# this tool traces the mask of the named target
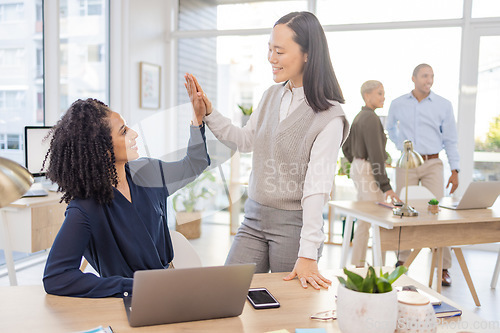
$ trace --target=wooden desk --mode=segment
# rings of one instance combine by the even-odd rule
[[[54,239],[64,220],[64,214],[66,207],[66,203],[59,203],[61,197],[61,193],[50,192],[48,196],[42,197],[21,198],[0,210],[0,221],[2,225],[0,231],[0,248],[4,249],[10,284],[17,285],[17,280],[12,255],[12,251],[17,251],[29,253],[40,251],[51,247]]]
[[[264,274],[255,274],[251,287],[267,287],[280,302],[282,307],[276,309],[256,310],[246,301],[242,315],[238,317],[135,328],[131,328],[128,323],[122,299],[118,298],[92,299],[76,298],[47,295],[40,286],[0,287],[0,294],[5,301],[0,302],[0,332],[72,332],[86,330],[96,327],[110,325],[115,332],[216,332],[264,332],[286,328],[290,333],[294,333],[296,328],[324,328],[328,332],[339,332],[337,321],[316,321],[309,318],[311,314],[335,308],[335,295],[337,288],[337,280],[334,276],[339,274],[340,270],[322,272],[334,282],[330,290],[303,289],[296,280],[289,282],[282,281],[284,273]],[[495,324],[498,332],[498,322],[490,323],[467,311],[463,311],[463,316],[447,319],[438,327],[438,332],[457,332],[466,330],[468,332],[494,332],[494,330],[483,329]],[[446,302],[460,308],[457,304],[406,276],[402,276],[394,285],[414,285],[442,299]]]
[[[346,263],[353,219],[356,218],[372,224],[374,256],[374,266],[380,266],[382,262],[382,251],[391,250],[430,247],[440,247],[486,243],[492,243],[500,241],[500,202],[490,209],[464,210],[452,210],[441,208],[439,214],[433,215],[427,213],[427,204],[425,200],[412,200],[411,204],[420,212],[418,217],[404,217],[394,216],[392,210],[369,201],[330,201],[329,204],[337,211],[347,216],[340,267],[345,267]]]
[[[427,200],[412,200],[410,204],[419,211],[419,215],[415,217],[401,217],[393,215],[392,210],[369,201],[330,201],[330,205],[338,212],[345,214],[347,218],[342,248],[341,267],[346,265],[353,221],[354,217],[372,224],[372,229],[374,260],[374,265],[379,267],[382,263],[382,251],[395,250],[416,249],[405,265],[409,265],[419,251],[424,247],[439,248],[450,246],[468,245],[486,243],[492,243],[500,241],[500,202],[491,208],[485,209],[463,210],[453,210],[441,208],[439,214],[435,215],[427,213]],[[456,249],[455,251],[476,304],[480,305],[460,249]],[[438,261],[438,291],[440,291],[441,283],[439,283],[441,277],[440,272],[442,268],[442,250],[440,250],[441,255]]]

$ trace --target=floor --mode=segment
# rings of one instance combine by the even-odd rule
[[[500,313],[498,309],[500,305],[500,281],[497,289],[491,289],[490,284],[498,252],[476,250],[464,247],[463,251],[482,306],[476,307],[471,296],[457,261],[453,255],[453,267],[449,270],[453,280],[452,287],[443,287],[442,294],[461,305],[465,309],[473,312],[484,319],[494,321],[500,321]],[[211,220],[205,220],[202,226],[202,237],[190,241],[199,253],[204,266],[223,265],[233,237],[229,235],[229,228],[227,224],[217,223],[217,221],[227,221],[223,215]],[[41,252],[26,258],[19,258],[16,262],[18,285],[32,285],[41,283],[47,252]],[[430,251],[423,250],[418,256],[410,268],[408,275],[418,281],[425,284],[428,280],[430,263]],[[338,268],[342,246],[326,244],[323,251],[323,255],[319,263],[320,269],[329,269]],[[4,264],[0,269],[0,286],[9,286],[9,281]],[[392,265],[396,261],[394,253],[387,253],[387,265]],[[3,251],[0,251],[0,263],[3,262]],[[368,258],[372,257],[369,252]]]

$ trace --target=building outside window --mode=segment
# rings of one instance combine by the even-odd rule
[[[23,20],[24,16],[24,3],[20,2],[18,3],[14,3],[0,4],[0,22],[10,22],[19,21]]]
[[[8,158],[24,165],[24,126],[45,126],[44,107],[44,71],[43,0],[25,0],[9,3],[0,3],[0,128],[1,142],[0,156]],[[75,99],[90,97],[97,98],[107,103],[109,99],[109,64],[108,10],[109,0],[60,0],[60,53],[59,69],[61,86],[60,103],[60,113],[64,112]],[[51,71],[48,75],[53,75]]]
[[[12,150],[20,150],[22,146],[21,141],[21,135],[17,134],[8,134],[7,137],[7,149]]]
[[[109,23],[106,14],[109,4],[107,0],[60,0],[60,7],[60,96],[60,113],[64,112],[76,99],[95,98],[108,104],[109,98],[109,62],[108,58],[109,52],[108,29]]]
[[[40,8],[43,4],[41,0],[28,0],[0,4],[0,69],[1,73],[0,80],[0,156],[8,158],[24,165],[23,138],[25,125],[43,125],[43,119],[37,119],[37,93],[43,91],[43,77],[37,75],[37,50],[43,48],[43,31],[38,24]]]

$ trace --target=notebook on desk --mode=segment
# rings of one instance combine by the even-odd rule
[[[483,182],[474,182],[470,183],[462,197],[459,201],[448,204],[446,203],[440,204],[440,207],[459,210],[462,209],[478,209],[491,207],[493,205],[500,194],[500,181],[487,181]]]
[[[433,305],[434,310],[437,318],[445,318],[450,317],[461,316],[462,314],[462,310],[458,309],[447,303],[443,302],[442,302],[438,305]]]
[[[163,324],[238,316],[242,313],[248,291],[255,269],[255,264],[246,264],[242,265],[235,265],[178,269],[167,269],[136,271],[134,275],[133,290],[132,295],[123,298],[124,303],[129,323],[132,327]]]

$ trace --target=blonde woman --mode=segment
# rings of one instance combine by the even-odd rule
[[[393,190],[386,173],[385,164],[387,157],[385,149],[387,138],[379,118],[374,111],[383,107],[385,99],[385,91],[381,82],[374,80],[369,80],[362,84],[361,93],[365,104],[352,123],[350,135],[343,147],[344,156],[351,162],[350,175],[354,182],[357,192],[357,200],[362,201],[385,201],[388,197],[392,200],[400,201]],[[358,267],[363,267],[365,263],[370,224],[359,220],[358,219],[353,241],[352,263]]]

